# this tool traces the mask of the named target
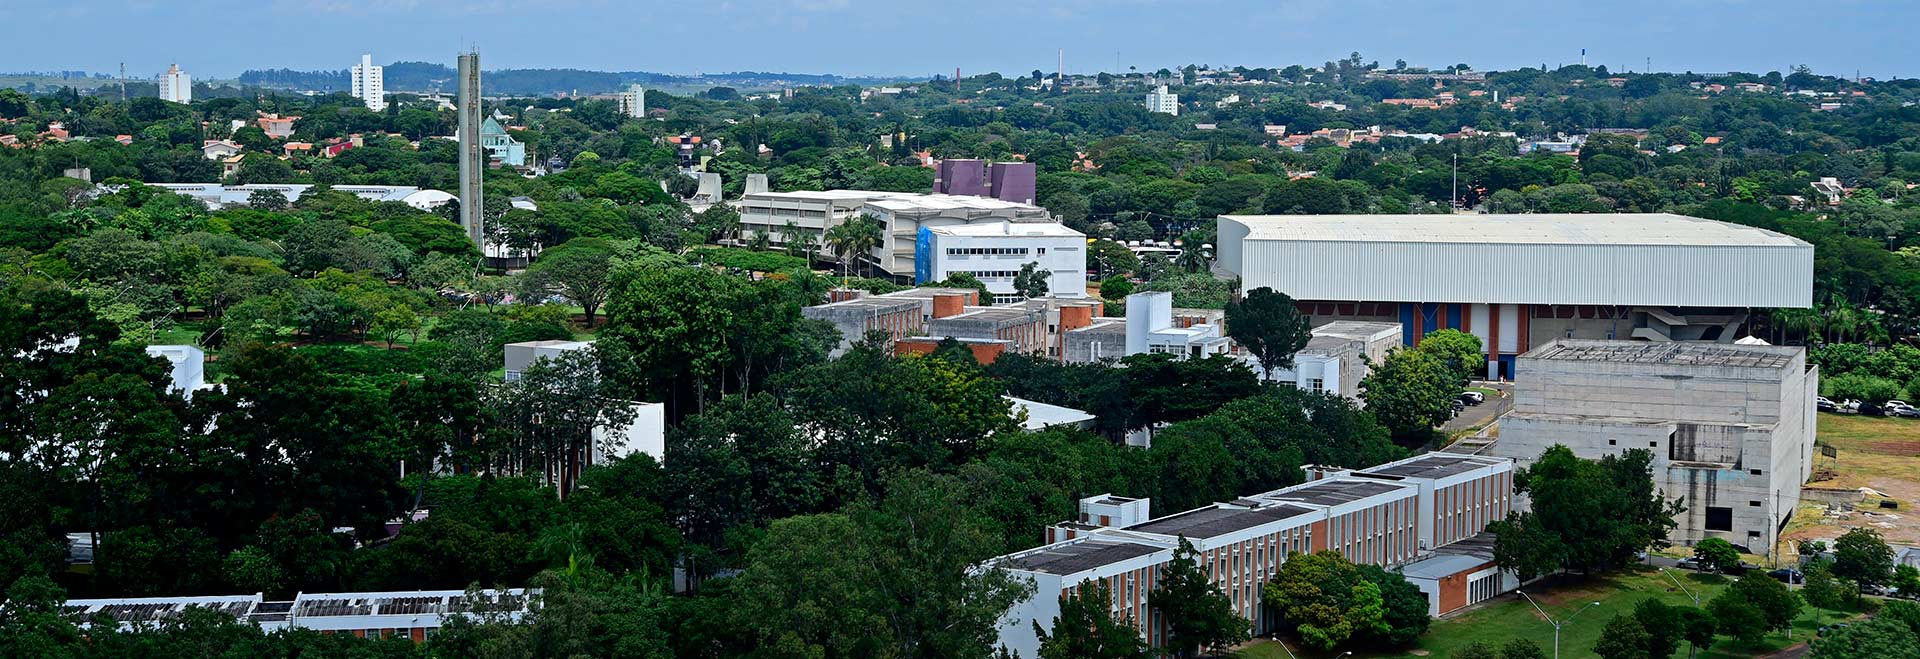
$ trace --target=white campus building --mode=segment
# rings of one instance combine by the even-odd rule
[[[1167,85],[1159,85],[1154,90],[1147,93],[1145,104],[1148,111],[1152,113],[1158,113],[1179,116],[1179,103],[1177,94],[1169,92]]]
[[[883,227],[880,243],[858,258],[894,276],[903,278],[916,272],[921,229],[945,227],[1012,223],[1018,225],[1059,224],[1046,210],[1035,205],[969,195],[930,194],[853,190],[761,192],[747,194],[738,202],[741,236],[765,233],[774,245],[786,245],[791,240],[811,241],[818,253],[829,253],[824,236],[831,228],[866,215],[877,219]],[[1080,244],[1080,258],[1084,259],[1085,245]],[[1083,292],[1082,283],[1072,289]],[[1084,260],[1078,271],[1084,272]]]
[[[619,112],[625,116],[633,118],[645,118],[646,112],[644,90],[641,85],[635,84],[629,86],[626,90],[619,93],[617,99]]]
[[[372,63],[371,55],[363,53],[359,64],[351,67],[351,95],[362,100],[368,109],[377,112],[384,110],[387,104],[384,98],[383,67]]]
[[[187,104],[191,102],[192,88],[191,76],[174,63],[168,71],[160,76],[157,81],[159,88],[159,98],[165,101]]]
[[[1086,236],[1079,232],[1053,222],[999,222],[922,228],[915,250],[915,284],[944,281],[951,273],[969,272],[987,286],[995,304],[1006,304],[1026,299],[1014,289],[1015,276],[1028,263],[1049,273],[1047,293],[1057,296],[1080,297],[1085,296]]]
[[[1063,599],[1104,584],[1111,594],[1111,614],[1136,629],[1144,642],[1158,646],[1166,642],[1169,624],[1150,596],[1183,539],[1193,545],[1199,565],[1256,637],[1284,627],[1280,613],[1261,602],[1261,587],[1297,554],[1333,550],[1352,562],[1401,571],[1428,599],[1428,615],[1442,615],[1480,603],[1519,586],[1517,576],[1494,565],[1491,535],[1480,532],[1488,522],[1502,518],[1513,508],[1512,460],[1450,453],[1429,453],[1364,469],[1306,465],[1307,482],[1182,512],[1154,514],[1150,499],[1100,494],[1080,500],[1079,516],[1047,527],[1043,545],[985,561],[1033,584],[1034,594],[1013,606],[1001,617],[996,645],[1023,659],[1039,656],[1040,641],[1034,629],[1049,630],[1056,624]]]

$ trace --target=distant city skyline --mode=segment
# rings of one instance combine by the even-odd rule
[[[1627,0],[1597,5],[1497,0],[1398,3],[1385,0],[1191,0],[1047,1],[979,0],[969,4],[833,0],[732,0],[639,7],[603,0],[466,0],[270,0],[237,15],[227,3],[200,2],[14,0],[0,5],[0,20],[34,28],[16,31],[0,54],[0,69],[115,73],[123,61],[131,78],[151,78],[175,62],[201,79],[231,79],[248,69],[344,70],[372,51],[378,65],[407,60],[454,64],[455,53],[470,45],[485,53],[489,69],[557,68],[685,74],[742,71],[914,77],[995,71],[1011,76],[1054,69],[1057,49],[1065,48],[1068,73],[1159,69],[1191,64],[1262,66],[1314,65],[1359,51],[1366,60],[1441,67],[1464,62],[1484,70],[1578,63],[1583,46],[1591,63],[1619,71],[1675,71],[1782,71],[1801,63],[1824,75],[1888,78],[1920,75],[1908,33],[1920,20],[1920,4],[1885,0],[1838,0],[1821,4],[1767,0]]]

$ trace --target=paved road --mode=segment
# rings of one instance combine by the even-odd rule
[[[1451,434],[1459,431],[1484,425],[1512,408],[1512,385],[1483,383],[1475,382],[1475,386],[1489,387],[1501,392],[1501,396],[1488,396],[1486,401],[1480,405],[1467,407],[1460,415],[1443,424],[1442,431]]]

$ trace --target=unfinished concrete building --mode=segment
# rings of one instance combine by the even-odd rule
[[[869,296],[864,290],[836,289],[829,292],[830,303],[803,308],[801,313],[805,318],[828,321],[839,331],[840,339],[831,352],[830,356],[837,357],[872,331],[885,332],[892,341],[919,334],[924,327],[923,300],[909,297]]]
[[[937,317],[928,323],[928,335],[937,338],[952,337],[958,339],[995,340],[1008,342],[1007,350],[1032,353],[1044,353],[1047,347],[1047,309],[1039,304],[1023,304],[1013,306],[971,307],[959,314]]]
[[[1808,365],[1804,348],[1776,346],[1581,340],[1560,339],[1519,356],[1514,410],[1501,418],[1499,438],[1488,451],[1528,465],[1554,444],[1567,446],[1579,457],[1591,459],[1636,448],[1652,451],[1654,476],[1664,497],[1683,497],[1686,508],[1669,539],[1686,546],[1716,536],[1759,554],[1770,554],[1799,500],[1802,485],[1810,474],[1816,426],[1814,398],[1818,390],[1818,370]]]

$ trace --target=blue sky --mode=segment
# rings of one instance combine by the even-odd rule
[[[381,63],[403,60],[451,62],[464,44],[479,46],[486,68],[570,68],[688,73],[750,70],[848,74],[923,75],[999,71],[1010,75],[1054,68],[1056,49],[1065,48],[1069,72],[1173,67],[1186,63],[1262,66],[1317,64],[1359,50],[1367,59],[1438,67],[1463,62],[1485,69],[1575,63],[1583,46],[1593,64],[1640,71],[1650,56],[1655,71],[1779,71],[1804,62],[1819,73],[1887,78],[1920,76],[1920,3],[1912,0],[1419,0],[943,0],[681,0],[670,2],[587,0],[254,0],[250,2],[67,0],[0,0],[0,23],[15,27],[0,46],[0,71],[78,69],[110,73],[124,60],[130,75],[150,76],[177,62],[200,78],[231,77],[249,68],[342,69],[370,50]]]

